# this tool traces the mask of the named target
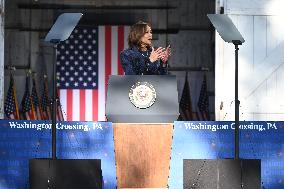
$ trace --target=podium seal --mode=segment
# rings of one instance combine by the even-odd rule
[[[156,99],[156,92],[154,86],[147,82],[136,82],[131,88],[129,92],[129,98],[132,104],[136,107],[141,109],[145,109],[148,108],[153,105]]]

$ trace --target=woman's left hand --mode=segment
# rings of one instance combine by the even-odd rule
[[[165,63],[166,63],[171,55],[171,49],[170,44],[163,53],[162,57],[161,58],[162,62]]]

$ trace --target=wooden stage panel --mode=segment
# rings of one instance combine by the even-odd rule
[[[170,159],[173,130],[173,124],[148,124],[126,123],[113,123],[114,132],[115,154],[116,161],[117,183],[118,188],[168,188],[168,182]]]

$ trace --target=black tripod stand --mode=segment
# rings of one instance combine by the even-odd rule
[[[239,159],[239,107],[240,103],[238,99],[238,50],[240,49],[237,47],[246,41],[244,39],[236,27],[231,20],[227,15],[213,14],[208,14],[208,16],[210,20],[224,41],[229,43],[233,43],[235,46],[235,134],[234,136],[235,140],[234,149],[235,147],[234,159]]]
[[[57,86],[56,88],[57,82],[57,77],[56,73],[57,73],[56,67],[57,55],[57,46],[60,42],[65,40],[68,39],[73,30],[78,23],[82,15],[82,13],[64,13],[59,16],[49,32],[46,37],[44,41],[51,43],[53,45],[54,53],[53,74],[53,82],[52,86],[53,90],[51,104],[52,102],[51,116],[52,114],[52,159],[56,159],[56,124],[57,104]]]

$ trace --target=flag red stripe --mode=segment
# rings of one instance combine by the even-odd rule
[[[93,120],[96,121],[98,120],[98,90],[94,90],[92,91],[93,95],[92,93],[93,101],[92,99],[93,107]]]
[[[118,75],[122,75],[124,73],[123,69],[121,65],[120,58],[120,53],[124,48],[124,27],[122,26],[118,26],[118,57],[117,55],[118,59],[117,61],[118,63]]]
[[[28,112],[25,113],[26,119],[27,120],[31,120],[30,115],[30,113]]]
[[[72,121],[73,119],[73,99],[72,101],[73,97],[73,90],[71,89],[67,89],[67,111],[66,109],[67,113],[67,121]]]
[[[107,86],[109,75],[111,75],[111,53],[112,49],[111,44],[111,26],[106,26],[105,29],[105,87],[106,85],[105,89],[105,93],[107,90]]]
[[[85,90],[80,90],[80,107],[78,107],[80,111],[79,110],[80,114],[80,121],[85,121],[85,117],[86,103],[85,105],[86,101],[86,97]]]

